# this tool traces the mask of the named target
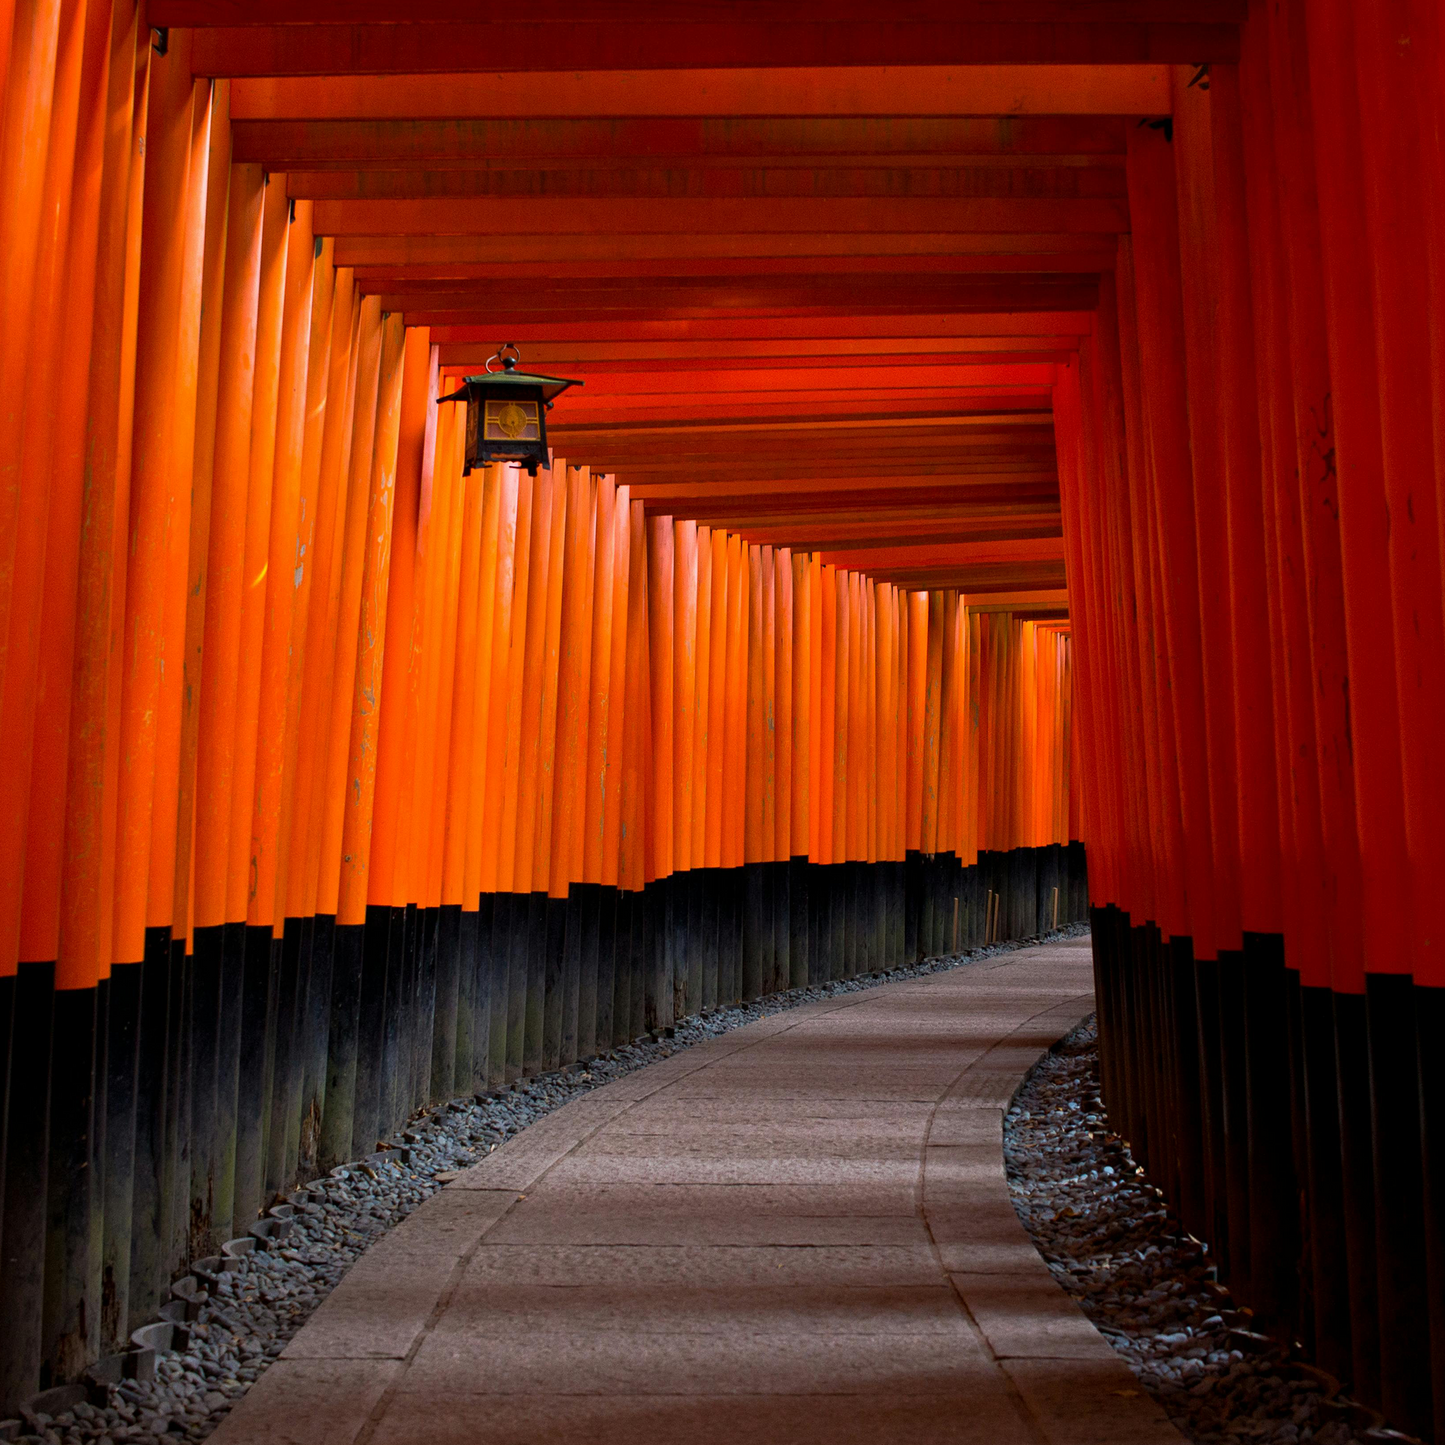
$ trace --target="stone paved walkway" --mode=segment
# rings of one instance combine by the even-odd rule
[[[539,1122],[439,1193],[364,1256],[212,1438],[216,1445],[537,1445],[565,1441],[601,1445],[674,1440],[690,1445],[933,1442],[967,1445],[1178,1445],[1180,1438],[1049,1274],[1019,1223],[1008,1198],[1001,1157],[1001,1113],[1030,1064],[1093,1006],[1088,939],[1001,955],[973,966],[785,1011],[602,1088]]]

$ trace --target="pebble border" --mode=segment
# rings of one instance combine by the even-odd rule
[[[1189,1440],[1205,1445],[1255,1441],[1281,1445],[1379,1445],[1413,1439],[1387,1427],[1381,1416],[1343,1395],[1339,1382],[1284,1343],[1253,1331],[1249,1309],[1235,1308],[1229,1291],[1218,1283],[1207,1245],[1187,1234],[1120,1138],[1110,1131],[1100,1093],[1096,1019],[1086,1019],[1039,1062],[1016,1094],[1004,1122],[1004,1154],[1010,1193],[1017,1213],[1056,1279],[1132,1368],[1141,1385]]]
[[[1009,952],[1086,934],[1089,926],[1081,922],[1040,936],[1009,940],[876,973],[775,993],[742,1005],[717,1009],[563,1070],[519,1081],[509,1089],[458,1098],[420,1111],[377,1152],[298,1188],[253,1228],[250,1236],[224,1245],[222,1257],[198,1261],[174,1289],[164,1320],[136,1332],[136,1341],[154,1350],[153,1375],[146,1357],[134,1378],[104,1379],[101,1374],[135,1370],[134,1357],[111,1357],[82,1384],[45,1392],[21,1410],[21,1420],[0,1422],[0,1439],[23,1445],[166,1445],[204,1440],[310,1316],[364,1250],[449,1180],[538,1119],[581,1095],[697,1044],[770,1015],[812,1002],[941,972]]]

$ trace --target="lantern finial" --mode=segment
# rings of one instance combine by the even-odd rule
[[[512,373],[521,357],[519,348],[513,343],[509,342],[501,345],[493,356],[489,358],[485,364],[485,368],[488,374],[494,374],[492,365],[493,361],[501,361],[502,369],[507,373]]]

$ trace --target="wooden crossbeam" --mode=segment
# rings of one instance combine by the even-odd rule
[[[1244,0],[897,0],[888,13],[896,19],[907,22],[1150,24],[1241,24],[1247,13]],[[292,0],[153,0],[147,11],[151,24],[189,27],[366,24],[447,24],[478,19],[475,0],[432,0],[421,13],[407,0],[309,0],[303,9]],[[877,19],[877,6],[870,0],[692,0],[683,18],[753,24],[776,20],[839,23]],[[680,19],[678,8],[671,0],[609,0],[606,14],[620,26],[667,24]],[[598,19],[597,0],[531,0],[526,11],[531,22],[570,25]]]
[[[735,507],[760,515],[783,510],[833,512],[842,506],[853,512],[943,504],[955,505],[980,518],[1056,515],[1059,509],[1057,478],[1051,472],[951,478],[943,481],[900,476],[891,469],[876,479],[806,478],[793,480],[785,489],[736,480],[701,482],[633,482],[632,495],[642,500],[657,499],[675,506]]]
[[[819,232],[871,234],[879,232],[1116,233],[1128,230],[1127,206],[1121,198],[1060,199],[1027,197],[921,198],[780,197],[761,206],[747,199],[669,198],[531,198],[500,204],[486,198],[318,201],[315,210],[315,229],[329,235],[512,235],[518,232],[659,234],[700,233],[721,229],[740,233]]]
[[[1075,354],[1078,336],[1061,333],[1035,336],[932,338],[852,338],[816,341],[806,339],[750,342],[624,342],[604,343],[528,342],[525,359],[528,366],[585,366],[593,376],[615,372],[684,370],[702,368],[709,370],[790,368],[802,363],[814,368],[851,367],[865,357],[897,367],[961,364],[982,359],[995,363],[1012,360],[1057,360]],[[440,365],[448,371],[480,367],[495,353],[497,344],[462,343],[440,348]]]
[[[752,118],[677,116],[595,118],[580,116],[240,120],[233,123],[233,153],[235,160],[262,163],[276,171],[381,167],[497,169],[585,163],[592,170],[628,169],[646,161],[691,169],[695,166],[957,164],[1122,166],[1129,123],[1119,116],[1011,116],[1007,118],[903,115],[808,117],[779,115]]]
[[[734,20],[685,18],[641,27],[619,24],[610,16],[583,17],[563,26],[515,16],[484,21],[435,21],[425,24],[372,23],[213,27],[196,33],[192,62],[194,74],[214,76],[298,76],[360,74],[559,71],[628,72],[694,68],[872,67],[1138,66],[1237,60],[1238,35],[1234,25],[1142,22],[952,22],[942,17],[921,23],[878,14],[850,21],[770,19],[741,25]]]
[[[517,230],[489,235],[360,235],[336,237],[337,263],[353,267],[420,268],[421,272],[463,276],[467,267],[487,268],[478,274],[495,276],[567,274],[556,267],[666,261],[670,267],[712,274],[749,274],[769,263],[793,263],[790,269],[827,269],[829,260],[884,270],[891,260],[912,269],[957,269],[977,260],[1000,269],[1079,269],[1075,262],[1087,262],[1085,269],[1112,269],[1114,258],[1114,240],[1099,233],[1055,234],[884,231],[839,233],[820,230],[788,232],[554,233]],[[577,274],[609,274],[608,270],[579,270]]]
[[[553,62],[549,71],[505,73],[492,64],[479,84],[478,72],[360,74],[349,64],[332,73],[259,72],[233,80],[230,103],[233,119],[417,119],[648,116],[966,116],[1093,115],[1147,117],[1169,115],[1172,104],[1168,67],[1163,64],[1033,65],[858,65],[830,68],[811,66],[722,69],[715,68],[602,70]],[[196,73],[236,74],[211,32],[201,32],[203,56]]]
[[[526,200],[536,198],[712,198],[753,200],[768,204],[779,198],[933,198],[965,200],[1023,197],[1031,199],[1119,199],[1126,194],[1123,170],[1118,166],[975,166],[930,164],[851,166],[802,161],[722,167],[704,163],[689,165],[681,176],[677,165],[640,160],[632,167],[574,168],[539,167],[430,169],[371,166],[352,170],[332,169],[292,170],[286,176],[290,196],[320,200],[463,199]]]

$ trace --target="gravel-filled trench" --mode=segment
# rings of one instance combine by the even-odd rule
[[[1141,1384],[1188,1439],[1198,1442],[1317,1442],[1321,1445],[1408,1440],[1373,1413],[1340,1393],[1338,1382],[1293,1354],[1286,1345],[1253,1332],[1248,1311],[1234,1309],[1228,1290],[1216,1283],[1207,1246],[1188,1235],[1109,1126],[1100,1094],[1096,1025],[1090,1018],[1037,1065],[1005,1118],[1005,1156],[1012,1202],[1053,1274],[1133,1369]]]
[[[188,1348],[157,1354],[154,1381],[125,1380],[110,1389],[105,1405],[80,1404],[52,1415],[28,1413],[17,1440],[25,1445],[110,1445],[204,1440],[296,1332],[366,1248],[446,1182],[531,1123],[582,1094],[708,1039],[775,1013],[809,1002],[925,975],[1087,931],[1086,925],[1076,925],[1042,937],[1005,942],[866,976],[783,992],[685,1020],[659,1038],[640,1041],[562,1071],[520,1082],[506,1093],[454,1099],[421,1112],[388,1141],[390,1148],[311,1182],[287,1197],[295,1211],[285,1238],[229,1261],[191,1325]]]

